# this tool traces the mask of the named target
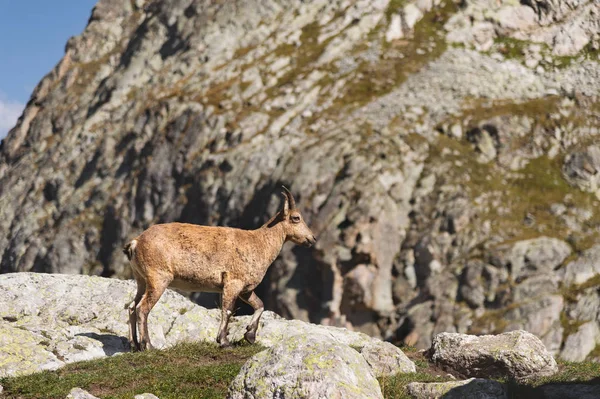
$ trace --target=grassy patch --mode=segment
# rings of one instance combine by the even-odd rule
[[[443,370],[428,361],[423,351],[419,351],[413,347],[402,346],[401,348],[408,358],[414,362],[416,367],[416,373],[397,374],[390,377],[382,377],[378,379],[383,394],[385,398],[403,399],[409,397],[406,391],[406,385],[412,382],[443,382],[452,380],[452,378]]]
[[[579,294],[585,290],[589,288],[596,287],[600,286],[600,275],[597,275],[580,284],[574,284],[568,287],[563,287],[562,292],[561,292],[563,296],[566,300],[570,302],[575,303],[579,300]]]
[[[406,391],[406,386],[412,382],[443,382],[453,380],[449,377],[437,376],[424,372],[417,371],[416,373],[397,374],[397,375],[390,377],[384,377],[379,379],[380,385],[384,398],[395,399],[406,399],[411,398]]]
[[[135,395],[147,392],[153,393],[162,399],[190,397],[205,398],[224,398],[228,385],[237,374],[245,361],[263,348],[256,345],[243,345],[221,350],[216,344],[206,343],[185,343],[166,350],[156,350],[140,353],[128,353],[98,360],[74,363],[68,365],[56,371],[48,371],[21,377],[1,378],[0,382],[4,387],[4,398],[64,398],[73,387],[81,387],[96,396],[104,398],[131,398]]]

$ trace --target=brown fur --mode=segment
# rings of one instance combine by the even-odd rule
[[[316,239],[301,217],[291,193],[285,188],[283,209],[263,226],[255,230],[246,230],[224,227],[214,227],[180,223],[159,224],[150,227],[124,247],[124,253],[128,256],[138,288],[134,301],[129,306],[129,339],[133,349],[143,350],[151,347],[147,326],[148,314],[168,286],[187,291],[222,292],[222,318],[217,341],[223,346],[228,346],[227,325],[234,308],[235,300],[239,297],[256,309],[245,336],[250,343],[254,342],[259,320],[263,310],[263,303],[253,291],[262,280],[268,268],[278,255],[284,243],[288,241],[309,246],[313,245]]]

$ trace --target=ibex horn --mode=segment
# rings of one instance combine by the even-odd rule
[[[283,191],[284,189],[284,193],[287,197],[289,202],[289,205],[290,209],[296,209],[295,199],[294,198],[292,194],[286,187],[282,185]]]

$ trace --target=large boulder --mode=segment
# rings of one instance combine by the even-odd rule
[[[67,363],[112,355],[129,350],[126,305],[132,300],[135,290],[135,282],[88,276],[26,273],[0,274],[0,301],[3,305],[0,309],[0,356],[4,360],[0,365],[0,376],[25,374],[48,369],[56,369]],[[415,366],[399,348],[366,335],[341,328],[321,326],[295,320],[288,321],[267,310],[263,315],[257,334],[257,343],[269,348],[296,336],[326,335],[335,344],[350,349],[365,361],[371,371],[376,377],[404,372],[415,372]],[[220,311],[216,309],[205,309],[171,290],[167,290],[150,314],[148,323],[152,341],[159,347],[168,347],[182,341],[215,341],[220,321]],[[230,341],[242,341],[251,316],[234,317],[230,325]]]
[[[256,355],[246,362],[240,373],[229,386],[228,399],[275,398],[304,398],[308,399],[329,398],[357,398],[383,398],[378,382],[366,361],[357,351],[324,334],[314,334],[310,335],[296,335]]]
[[[557,363],[539,339],[532,334],[525,331],[512,331],[503,334],[478,336],[453,333],[441,333],[434,338],[430,353],[431,359],[440,366],[452,369],[461,375],[469,377],[494,378],[509,378],[519,380],[535,377],[552,375],[558,371]]]

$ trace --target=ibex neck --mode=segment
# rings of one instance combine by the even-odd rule
[[[277,223],[269,227],[269,223],[264,225],[256,231],[263,236],[263,240],[262,241],[264,246],[265,256],[267,261],[265,267],[265,271],[277,257],[281,250],[286,238],[285,232],[282,223]]]

